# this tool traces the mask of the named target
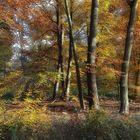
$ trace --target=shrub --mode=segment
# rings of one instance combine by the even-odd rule
[[[4,100],[9,101],[13,101],[15,97],[15,93],[14,90],[10,89],[8,90],[3,94],[1,98]]]
[[[23,109],[18,111],[17,110],[14,114],[10,114],[6,119],[0,120],[0,140],[127,140],[139,140],[140,138],[140,118],[139,114],[131,117],[122,117],[120,116],[115,118],[110,116],[110,114],[103,111],[100,111],[94,110],[87,113],[86,117],[82,119],[77,119],[79,118],[72,119],[67,116],[68,117],[60,117],[56,116],[54,119],[45,116],[38,110],[31,109],[27,111],[27,109]]]

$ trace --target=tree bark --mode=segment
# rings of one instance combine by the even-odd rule
[[[56,12],[57,20],[57,27],[58,27],[57,31],[57,35],[58,51],[58,64],[57,68],[58,72],[58,76],[57,78],[54,86],[53,99],[56,99],[56,95],[58,94],[59,90],[60,80],[62,84],[62,96],[64,93],[65,86],[64,79],[64,75],[63,60],[63,39],[64,35],[62,22],[60,10],[60,3],[61,2],[57,1],[57,8]]]
[[[72,40],[71,42],[72,39],[70,31],[69,33],[69,53],[68,64],[67,71],[66,80],[66,84],[65,95],[64,95],[67,101],[68,99],[69,101],[70,87],[71,73],[72,60],[73,56],[72,58],[73,54],[72,49],[72,42],[71,44]],[[70,0],[70,11],[71,21],[72,19],[73,12],[72,8],[73,4],[72,0]]]
[[[97,31],[98,17],[98,7],[99,3],[98,0],[92,0],[91,13],[90,23],[90,27],[88,40],[88,44],[87,61],[87,80],[88,92],[89,108],[91,109],[93,106],[95,109],[99,109],[99,102],[97,86],[96,79],[96,56],[95,52],[97,47],[96,42]]]
[[[66,84],[65,95],[64,95],[67,100],[69,100],[70,88],[71,72],[72,60],[72,54],[73,56],[72,50],[71,37],[70,38],[69,48],[69,52],[68,65],[66,79]]]
[[[127,29],[127,33],[125,43],[125,47],[123,61],[121,69],[120,86],[120,113],[127,114],[129,113],[129,107],[128,90],[128,80],[129,68],[131,53],[133,45],[134,35],[133,35],[135,19],[136,19],[136,14],[138,2],[138,0],[133,0],[133,2],[131,2],[130,7],[130,16],[128,25]]]
[[[135,83],[135,93],[138,94],[140,93],[139,88],[138,88],[140,85],[140,58],[137,59],[139,59],[138,62],[138,66],[135,76],[136,76]],[[139,55],[138,57],[140,57]]]
[[[72,49],[74,59],[76,71],[77,80],[77,84],[79,92],[78,97],[79,95],[80,106],[83,110],[84,108],[84,103],[83,98],[82,87],[81,80],[80,71],[78,59],[78,56],[76,52],[76,46],[73,35],[73,30],[71,17],[69,8],[68,3],[68,1],[66,0],[64,0],[66,14],[67,16],[69,27],[69,32],[71,37]]]

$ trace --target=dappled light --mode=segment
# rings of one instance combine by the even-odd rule
[[[0,140],[140,140],[140,38],[140,7],[139,0],[0,0]]]

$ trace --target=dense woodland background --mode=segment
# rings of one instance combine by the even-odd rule
[[[0,120],[1,124],[0,135],[0,140],[43,140],[50,139],[63,140],[67,139],[86,140],[102,139],[111,140],[140,139],[140,128],[137,128],[140,121],[139,117],[140,105],[140,13],[140,9],[139,0],[48,0],[0,0],[0,99]],[[65,116],[67,121],[64,121]]]

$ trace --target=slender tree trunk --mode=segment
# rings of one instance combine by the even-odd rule
[[[61,2],[57,1],[57,9],[56,13],[57,17],[57,25],[58,29],[57,34],[58,50],[58,64],[57,68],[58,72],[58,76],[57,78],[54,86],[53,99],[56,99],[56,95],[58,94],[59,90],[60,81],[61,79],[62,87],[62,94],[64,94],[65,85],[64,82],[64,75],[63,60],[63,39],[64,35],[62,22],[60,10],[60,3]]]
[[[79,92],[79,95],[78,93],[81,108],[84,109],[84,104],[83,97],[82,88],[81,81],[80,70],[79,66],[78,57],[76,51],[76,45],[74,40],[73,33],[72,22],[69,8],[68,3],[68,1],[66,0],[64,0],[65,7],[67,18],[68,18],[69,30],[71,38],[72,48],[73,55],[75,63],[76,71],[77,80],[77,84]]]
[[[118,101],[120,98],[120,80],[117,75],[116,78],[117,91],[118,95],[117,93],[118,96],[117,97]]]
[[[66,89],[65,89],[65,95],[64,95],[66,99],[69,100],[69,94],[70,94],[71,66],[72,66],[72,56],[73,54],[72,54],[72,44],[71,44],[71,39],[70,39],[70,44],[69,44],[69,59],[68,59],[68,68],[67,68],[67,75],[66,75]],[[71,38],[71,37],[70,37]]]
[[[135,92],[136,94],[140,93],[139,89],[138,88],[140,85],[140,58],[137,59],[139,59],[138,62],[138,66],[135,76],[136,76],[135,83]],[[138,57],[140,57],[139,55]]]
[[[127,29],[127,33],[125,43],[125,49],[124,54],[123,61],[121,69],[120,86],[120,103],[121,101],[120,108],[120,113],[127,114],[129,113],[129,107],[128,90],[128,82],[129,66],[130,60],[132,48],[133,46],[133,39],[134,35],[133,35],[135,19],[136,18],[136,14],[138,2],[138,0],[133,0],[133,2],[131,2],[130,7],[130,16],[128,25]]]
[[[58,74],[57,78],[55,82],[53,94],[53,100],[55,100],[57,95],[58,95],[60,82],[61,72],[61,68],[59,64],[58,64],[57,68],[58,70]]]
[[[62,22],[61,24],[60,28],[61,27],[60,31],[61,31],[59,36],[57,37],[61,36],[60,41],[61,39],[60,44],[60,49],[59,47],[60,53],[60,57],[61,71],[61,80],[62,90],[62,94],[61,94],[63,97],[65,90],[65,82],[64,71],[64,67],[63,54],[63,46],[64,42],[63,44],[64,40],[64,32]],[[61,19],[61,21],[62,21],[62,20]]]
[[[95,68],[96,62],[96,56],[95,52],[97,47],[96,42],[97,31],[98,17],[98,4],[99,4],[98,0],[92,0],[91,15],[90,24],[90,28],[88,41],[88,45],[87,60],[87,69],[88,67],[87,74],[87,80],[88,92],[89,108],[91,109],[93,106],[95,109],[99,109],[99,103],[97,87],[96,78],[96,66]]]
[[[69,34],[69,52],[68,65],[66,79],[66,84],[65,95],[64,95],[67,101],[68,99],[69,101],[70,87],[71,73],[72,59],[73,54],[72,49],[72,42],[71,44],[72,40],[71,42],[72,39],[70,31]],[[72,16],[73,12],[72,8],[73,4],[72,5],[72,0],[70,0],[70,11],[71,15],[70,13],[71,17],[71,21],[72,20]]]

